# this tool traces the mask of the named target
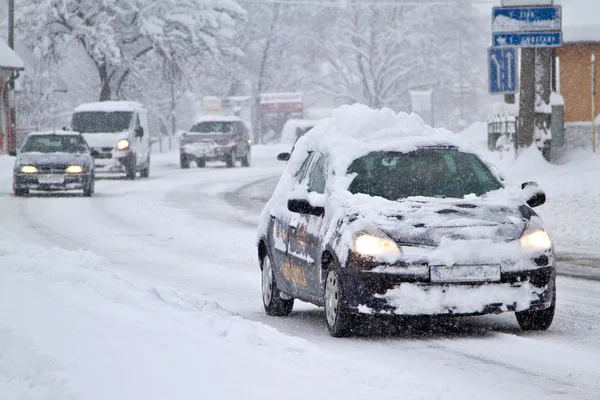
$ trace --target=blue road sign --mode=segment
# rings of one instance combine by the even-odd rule
[[[514,33],[521,32],[533,32],[560,31],[562,20],[561,6],[549,6],[545,7],[521,7],[493,8],[492,19],[492,32],[510,32]]]
[[[493,33],[492,45],[502,47],[558,47],[562,45],[562,31],[557,31],[555,32],[531,32],[511,33],[497,32]]]
[[[506,94],[515,93],[518,91],[517,84],[517,57],[516,48],[491,47],[488,54],[489,62],[489,92],[492,94]]]

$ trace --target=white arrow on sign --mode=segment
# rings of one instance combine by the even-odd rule
[[[495,54],[491,54],[491,59],[494,63],[496,67],[496,73],[497,87],[500,88],[501,86],[501,79],[500,74],[501,68],[499,63]]]
[[[507,55],[508,62],[507,63],[508,83],[507,87],[508,86],[512,86],[507,88],[510,90],[512,90],[514,89],[511,84],[512,82],[512,67],[511,69],[512,61],[512,56],[513,56],[511,52],[508,52]]]

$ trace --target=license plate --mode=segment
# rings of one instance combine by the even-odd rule
[[[431,282],[487,282],[500,281],[501,277],[500,265],[470,265],[466,266],[430,266],[430,276]]]
[[[38,182],[41,184],[63,184],[64,182],[64,176],[60,175],[39,175],[38,178]]]

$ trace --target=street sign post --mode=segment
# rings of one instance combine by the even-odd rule
[[[492,94],[513,94],[518,91],[517,74],[517,53],[515,48],[511,48],[491,47],[488,52],[489,86],[489,92]]]
[[[512,47],[558,47],[562,45],[562,34],[560,30],[555,32],[521,32],[517,33],[497,32],[493,33],[493,46]]]

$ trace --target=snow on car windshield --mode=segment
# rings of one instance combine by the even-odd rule
[[[503,187],[477,156],[454,149],[439,148],[437,149],[421,149],[410,153],[390,152],[373,152],[354,161],[348,170],[348,174],[357,174],[349,187],[349,191],[354,194],[359,193],[382,197],[392,200],[416,196],[435,197],[452,197],[461,198],[472,193],[478,196]]]
[[[233,132],[233,125],[229,122],[212,121],[208,122],[203,122],[196,124],[192,127],[190,131],[196,133],[229,133]]]
[[[132,120],[132,111],[116,111],[112,112],[96,111],[87,111],[85,112],[78,112],[73,115],[72,128],[75,131],[83,133],[114,133],[126,131],[129,127]]]
[[[71,135],[72,136],[62,135],[33,135],[28,138],[22,147],[21,152],[26,153],[32,152],[47,153],[55,153],[59,152],[66,153],[83,153],[87,152],[87,148],[85,144],[79,136]]]

